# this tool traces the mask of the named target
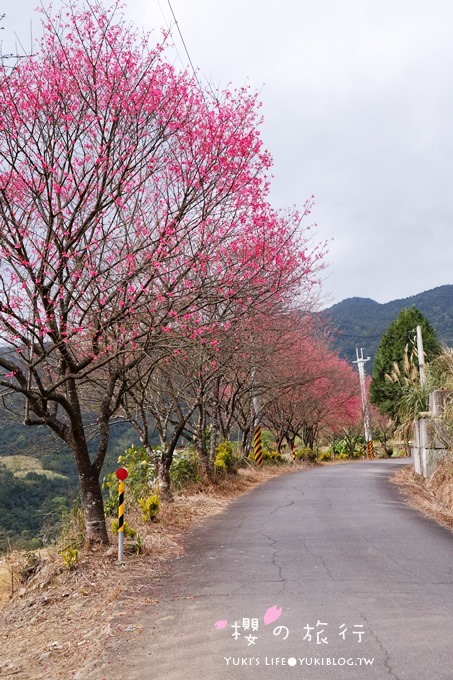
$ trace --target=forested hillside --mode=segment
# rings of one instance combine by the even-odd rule
[[[6,412],[1,410],[0,442],[0,554],[12,547],[36,547],[57,535],[62,519],[77,496],[79,487],[76,467],[70,451],[44,427],[27,427]],[[125,422],[113,427],[110,446],[105,466],[105,474],[111,472],[116,466],[117,457],[132,443],[138,443],[136,434]]]
[[[329,324],[334,333],[333,342],[334,347],[344,359],[352,362],[356,357],[356,347],[363,347],[366,355],[371,357],[371,364],[383,333],[403,308],[417,307],[431,323],[440,342],[453,346],[453,285],[446,285],[429,290],[408,298],[395,300],[384,304],[378,303],[371,299],[356,297],[344,300],[323,311],[321,315]],[[367,366],[367,371],[371,370],[371,365]]]

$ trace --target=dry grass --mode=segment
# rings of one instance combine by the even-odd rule
[[[40,555],[38,567],[25,583],[16,582],[14,595],[11,600],[11,565],[18,575],[26,555],[9,556],[9,564],[1,563],[5,597],[9,598],[2,611],[0,677],[19,677],[24,680],[55,680],[71,678],[83,678],[83,669],[88,668],[100,658],[106,639],[121,634],[126,604],[128,614],[143,605],[151,606],[159,604],[155,598],[155,583],[165,578],[171,567],[171,560],[182,554],[184,533],[203,518],[220,512],[225,509],[232,499],[272,477],[295,468],[284,467],[266,469],[262,471],[245,470],[211,487],[191,486],[170,502],[162,504],[157,523],[142,524],[139,513],[130,517],[130,524],[139,531],[145,554],[135,555],[131,544],[126,544],[126,556],[122,565],[118,564],[115,548],[99,549],[81,554],[77,567],[69,572],[58,554],[49,552]],[[304,468],[304,464],[297,464],[298,469]]]
[[[431,478],[426,480],[415,472],[411,466],[400,469],[391,480],[398,485],[410,504],[449,529],[453,529],[453,455],[449,454],[440,464]]]
[[[442,505],[446,508],[453,514],[453,454],[444,459],[440,465],[436,469],[434,473],[427,483],[428,489],[432,492]]]
[[[11,552],[0,561],[0,611],[23,586],[24,579],[33,572],[35,564],[41,564],[49,554],[48,550],[42,549],[32,552],[25,552],[15,551]]]
[[[9,563],[4,560],[0,562],[0,609],[10,598],[13,593],[14,587],[13,588],[14,581],[14,577]]]

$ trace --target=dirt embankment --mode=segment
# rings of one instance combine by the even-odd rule
[[[416,474],[412,466],[400,469],[392,479],[393,483],[397,484],[411,506],[419,510],[449,529],[453,529],[453,454],[448,454],[437,468],[430,479],[426,479]]]

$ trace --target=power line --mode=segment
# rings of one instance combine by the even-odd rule
[[[198,85],[204,96],[204,94],[195,69],[191,58],[185,41],[174,11],[172,6],[170,0],[167,0],[175,24],[180,38],[186,54],[189,61],[190,66],[192,70],[196,81]]]

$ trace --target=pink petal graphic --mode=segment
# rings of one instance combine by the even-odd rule
[[[277,609],[277,605],[274,605],[267,610],[264,616],[264,625],[268,625],[276,621],[281,615],[282,611],[282,607],[278,608]]]
[[[227,620],[220,620],[216,622],[215,621],[214,627],[218,630],[220,630],[226,627],[228,623]]]

